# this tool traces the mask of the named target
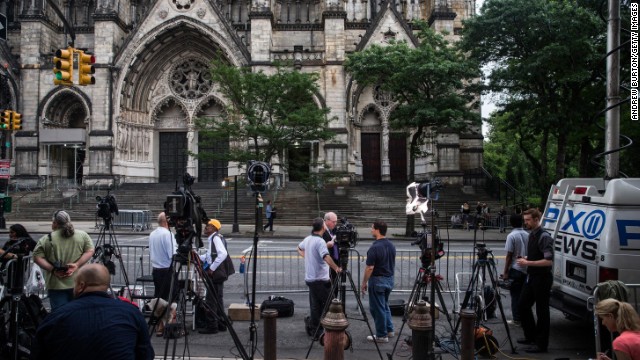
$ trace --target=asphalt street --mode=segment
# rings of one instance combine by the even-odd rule
[[[521,328],[512,324],[505,326],[501,319],[503,313],[506,320],[511,320],[510,299],[508,291],[501,290],[500,298],[504,311],[496,310],[496,317],[483,321],[483,325],[491,329],[501,347],[496,358],[563,359],[585,359],[594,357],[593,331],[589,324],[569,320],[561,313],[553,309],[551,313],[551,332],[549,353],[532,356],[521,351],[514,340],[523,336]],[[207,336],[191,330],[186,336],[174,341],[153,336],[152,340],[157,358],[183,358],[219,358],[228,359],[239,358],[239,346],[251,355],[251,344],[256,344],[254,358],[263,358],[264,335],[262,321],[257,319],[253,322],[257,329],[254,343],[250,338],[252,326],[251,321],[234,321],[233,326],[236,338],[229,331]],[[402,316],[394,316],[393,322],[398,336],[388,343],[379,345],[380,352],[365,337],[371,333],[368,323],[373,328],[373,322],[368,311],[368,300],[366,296],[362,298],[362,310],[358,305],[356,292],[346,286],[346,306],[349,323],[347,330],[352,338],[352,348],[345,352],[345,359],[390,359],[389,354],[394,359],[411,358],[411,349],[405,341],[412,331],[405,324]],[[323,359],[323,348],[306,335],[303,320],[309,310],[308,293],[296,291],[282,291],[277,285],[270,292],[269,284],[260,284],[261,292],[256,294],[256,303],[259,304],[270,295],[279,295],[295,300],[295,312],[292,317],[278,318],[276,335],[277,353],[279,359],[303,359],[311,348],[309,359]],[[447,322],[446,316],[440,315],[436,323],[436,335],[442,342],[444,349],[436,348],[444,359],[455,359],[455,343],[450,340],[457,316],[453,312],[454,299],[451,284],[443,281],[444,288],[443,295],[445,306],[452,317],[452,325]],[[258,253],[275,249],[295,250],[296,244],[310,231],[306,227],[291,227],[287,230],[276,227],[275,232],[260,234]],[[445,234],[441,232],[448,253],[473,252],[473,232],[450,230]],[[244,275],[236,274],[225,285],[225,306],[234,303],[242,304],[246,302],[247,284]],[[253,245],[253,227],[242,225],[240,234],[226,234],[230,253],[236,258]],[[498,274],[502,270],[504,255],[502,248],[506,235],[493,229],[476,235],[476,240],[485,242],[493,251],[497,264]],[[118,230],[115,235],[119,245],[147,245],[149,230],[141,233],[122,230]],[[389,230],[399,251],[420,251],[410,244],[414,240],[402,237],[402,228]],[[48,231],[49,224],[31,223],[25,225],[36,238]],[[356,249],[360,254],[365,254],[370,242],[361,229],[359,244]],[[393,291],[391,298],[408,301],[411,287],[404,290]],[[98,232],[91,223],[80,223],[75,226],[90,232],[95,239]],[[190,329],[193,319],[189,304],[184,314]],[[258,271],[270,271],[272,266],[269,262],[259,265]],[[445,256],[440,260],[442,265],[455,262]],[[358,274],[352,268],[352,274],[357,288]],[[507,329],[510,334],[516,353],[512,352]],[[300,269],[290,269],[279,273],[300,272]],[[407,281],[411,284],[415,276],[415,271]],[[394,353],[395,340],[399,340]],[[0,232],[0,239],[7,237]]]

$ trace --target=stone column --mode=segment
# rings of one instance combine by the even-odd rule
[[[381,154],[382,158],[381,181],[391,181],[390,174],[389,147],[390,136],[389,125],[388,120],[384,120],[382,124],[382,132],[381,136],[382,144]]]
[[[15,110],[22,114],[23,130],[15,133],[13,148],[15,152],[14,164],[16,177],[24,183],[36,184],[38,177],[38,139],[42,114],[38,114],[39,100],[53,88],[53,78],[50,65],[44,69],[43,63],[51,58],[39,55],[51,53],[50,47],[54,46],[50,39],[55,38],[54,34],[42,13],[41,7],[38,3],[26,2],[22,14],[31,14],[29,18],[21,20],[21,37],[15,40],[20,41],[20,57],[21,61],[20,80],[22,87],[21,94],[12,105]]]
[[[272,38],[272,28],[273,14],[268,7],[259,6],[253,5],[255,6],[250,13],[249,16],[251,24],[250,42],[252,66],[268,68],[270,65],[270,57]]]
[[[120,38],[124,37],[126,24],[111,7],[112,2],[107,0],[99,2],[97,11],[94,15],[95,28],[94,45],[92,50],[96,56],[95,73],[96,84],[82,89],[91,96],[91,121],[89,131],[89,145],[88,150],[89,164],[86,179],[92,183],[97,181],[109,184],[113,182],[114,175],[112,169],[112,164],[115,152],[114,133],[116,129],[116,114],[114,114],[114,99],[117,95],[113,93],[115,76],[112,66],[116,50],[119,45]]]

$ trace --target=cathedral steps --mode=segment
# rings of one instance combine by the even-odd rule
[[[306,190],[302,183],[289,182],[285,189],[271,190],[262,195],[264,202],[271,199],[277,210],[276,225],[287,225],[310,226],[312,219],[329,211],[335,211],[340,218],[344,217],[361,230],[360,236],[368,236],[366,230],[376,218],[382,219],[391,227],[404,227],[406,223],[405,207],[406,203],[406,189],[404,184],[361,184],[339,188],[328,188],[315,192]],[[13,212],[5,215],[8,223],[24,221],[50,221],[51,215],[55,210],[64,209],[70,213],[73,221],[95,221],[96,203],[95,196],[105,196],[107,191],[80,190],[76,197],[64,199],[61,192],[51,192],[48,197],[42,192],[20,193],[12,194],[14,200]],[[166,196],[175,190],[175,184],[163,183],[153,184],[125,184],[111,192],[116,198],[119,209],[140,210],[151,210],[153,224],[158,213],[162,211]],[[233,224],[234,190],[225,189],[218,183],[195,183],[192,188],[193,192],[201,198],[202,205],[208,217],[220,220],[224,224]],[[476,201],[487,202],[493,213],[497,213],[500,204],[482,192],[472,195],[464,194],[460,188],[448,188],[441,190],[438,200],[432,202],[437,211],[436,225],[448,225],[451,215],[459,213],[461,204],[467,201],[474,212]],[[251,224],[255,222],[255,194],[245,188],[238,188],[238,224]],[[420,215],[415,215],[416,228],[420,227]],[[427,215],[427,222],[430,226],[431,217]]]

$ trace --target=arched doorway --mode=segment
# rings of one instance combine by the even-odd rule
[[[201,133],[198,133],[198,154],[210,154],[210,156],[204,156],[198,157],[198,182],[210,182],[219,183],[228,176],[228,161],[215,158],[215,154],[227,153],[229,149],[229,140],[225,141],[217,139],[213,140],[208,138]],[[196,116],[201,119],[206,118],[206,121],[215,121],[222,116],[224,108],[212,97],[204,100],[201,106],[201,109]]]
[[[369,106],[362,115],[361,128],[361,148],[363,171],[363,181],[368,182],[380,182],[382,179],[381,148],[382,150],[381,123],[381,117],[379,112],[375,106]]]
[[[86,129],[89,119],[89,112],[88,105],[82,95],[70,90],[62,90],[48,99],[41,123],[41,128],[39,134],[39,142],[41,146],[40,166],[41,166],[40,174],[45,174],[50,182],[54,182],[61,186],[76,186],[83,183],[86,154]]]
[[[189,144],[194,138],[188,136],[187,119],[187,115],[182,107],[173,99],[169,99],[161,108],[157,113],[155,126],[158,133],[157,137],[158,169],[158,182],[171,182],[180,181],[187,170]]]

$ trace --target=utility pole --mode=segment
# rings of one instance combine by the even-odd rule
[[[607,73],[606,82],[606,110],[605,151],[605,178],[610,179],[619,177],[619,152],[613,150],[619,149],[620,117],[620,107],[616,106],[620,101],[620,52],[618,48],[620,44],[620,0],[609,0],[608,4],[607,53],[609,54],[606,58],[606,69]]]

